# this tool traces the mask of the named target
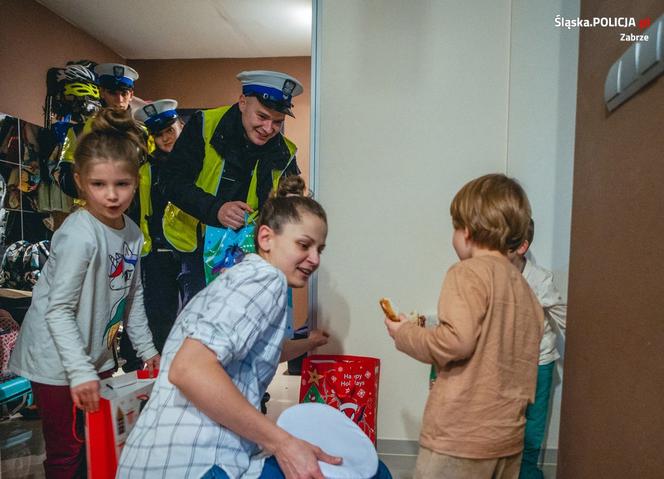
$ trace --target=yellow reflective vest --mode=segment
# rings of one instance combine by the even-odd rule
[[[152,215],[151,192],[151,167],[148,161],[139,167],[139,211],[140,217],[139,226],[144,236],[144,241],[140,256],[145,256],[151,251],[152,245],[152,240],[149,231],[147,218]],[[63,147],[63,152],[60,161],[74,163],[74,154],[77,144],[77,138],[73,128],[69,128]],[[89,133],[92,129],[93,116],[85,122],[81,135]],[[154,140],[150,134],[147,139],[148,153],[151,154],[155,149],[155,145]],[[79,199],[75,199],[75,202],[80,205],[85,205],[84,200]]]
[[[196,180],[195,185],[211,195],[217,195],[224,164],[224,160],[210,142],[215,131],[224,114],[232,107],[225,106],[218,108],[203,111],[203,138],[205,146],[205,155],[201,170]],[[175,249],[182,252],[194,252],[198,245],[197,229],[200,221],[169,202],[164,210],[163,225],[164,236]],[[258,200],[256,192],[257,174],[257,164],[253,172],[246,202],[256,210],[258,206]],[[279,170],[272,170],[272,188],[276,190],[283,172]],[[285,137],[283,137],[289,151],[292,160],[295,156],[297,150],[296,145]],[[201,224],[203,234],[205,225]]]

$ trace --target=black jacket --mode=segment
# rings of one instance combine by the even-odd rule
[[[238,105],[234,104],[224,115],[217,126],[210,141],[210,145],[219,153],[224,160],[222,175],[216,195],[208,194],[194,184],[203,166],[205,145],[202,133],[203,121],[203,114],[200,110],[188,121],[169,156],[160,179],[159,187],[165,198],[187,213],[193,216],[203,223],[212,226],[221,226],[217,218],[218,209],[227,201],[246,201],[252,173],[257,161],[259,161],[257,190],[259,201],[259,209],[268,198],[272,187],[272,169],[284,170],[284,176],[300,174],[295,158],[289,163],[291,156],[282,135],[277,135],[264,145],[258,146],[247,140],[245,134]]]
[[[153,245],[153,250],[160,248],[172,249],[171,245],[164,239],[162,220],[167,202],[159,188],[160,180],[164,173],[167,154],[157,148],[152,154],[149,159],[151,170],[151,193],[152,215],[148,217],[148,227]]]

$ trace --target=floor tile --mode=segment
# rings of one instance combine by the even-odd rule
[[[0,468],[1,472],[0,476],[4,479],[44,478],[42,463],[45,457],[41,428],[41,420],[25,420],[18,413],[10,419],[0,422],[0,457],[1,461]]]

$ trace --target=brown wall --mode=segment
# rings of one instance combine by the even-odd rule
[[[618,41],[621,30],[638,34],[638,29],[584,28],[580,33],[580,46],[569,292],[569,307],[558,472],[558,479],[664,478],[664,315],[664,283],[662,279],[664,224],[664,134],[664,78],[660,77],[612,113],[606,110],[603,102],[604,80],[610,67],[631,44]],[[656,18],[664,12],[663,0],[584,0],[580,18],[617,17]]]
[[[68,60],[90,59],[99,63],[106,62],[124,62],[124,59],[95,39],[67,22],[33,0],[1,0],[0,5],[2,13],[0,17],[0,111],[38,125],[43,125],[43,109],[46,90],[46,73],[49,68],[64,66]]]
[[[297,118],[287,118],[285,125],[285,134],[298,145],[297,159],[303,178],[308,179],[309,172],[310,114],[310,102],[311,94],[310,81],[311,61],[310,57],[284,57],[280,58],[214,59],[168,60],[128,60],[128,64],[137,70],[140,79],[136,82],[135,95],[145,100],[155,100],[163,98],[172,98],[178,101],[180,108],[208,108],[235,103],[241,92],[240,84],[236,78],[237,73],[244,70],[275,70],[284,72],[294,76],[303,84],[304,93],[294,99],[293,112]],[[307,314],[307,289],[296,289],[294,293],[295,322],[297,327],[305,322]]]

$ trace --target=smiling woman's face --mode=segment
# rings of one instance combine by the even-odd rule
[[[310,276],[317,270],[320,263],[320,256],[325,246],[327,231],[327,224],[319,217],[307,212],[301,212],[301,222],[295,223],[287,223],[282,226],[280,233],[276,233],[267,226],[260,226],[265,232],[264,236],[259,235],[260,254],[270,263],[281,270],[285,274],[289,287],[300,288],[305,286]]]

